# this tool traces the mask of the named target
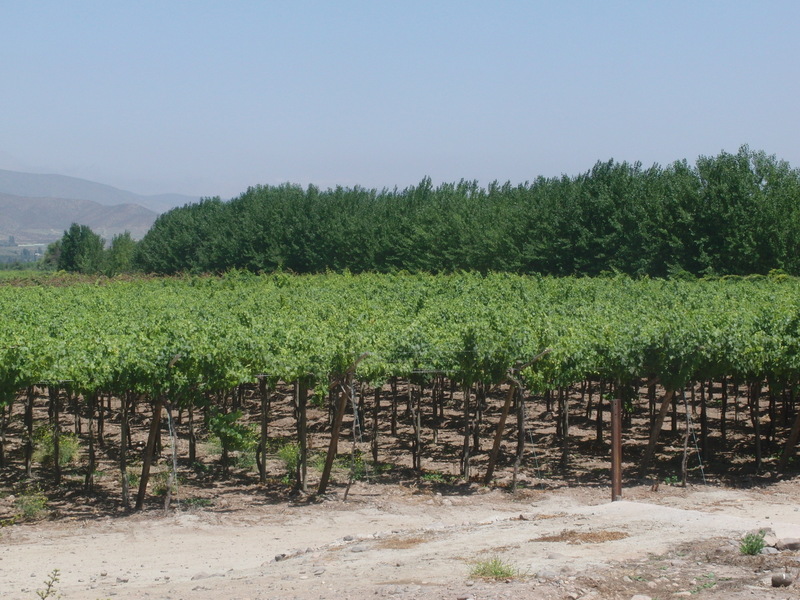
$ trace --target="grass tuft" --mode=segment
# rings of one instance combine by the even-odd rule
[[[520,572],[518,568],[496,556],[494,556],[488,559],[476,562],[473,566],[470,572],[470,578],[476,578],[498,580],[513,579],[521,576]]]
[[[37,489],[33,489],[22,493],[15,499],[14,504],[17,516],[29,521],[41,519],[46,515],[47,509],[47,498],[42,492]]]
[[[740,543],[739,548],[741,554],[746,555],[759,555],[766,545],[764,538],[767,531],[761,529],[758,533],[752,532],[745,535]]]

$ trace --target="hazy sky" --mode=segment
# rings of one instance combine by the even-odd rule
[[[244,1],[0,0],[0,168],[84,177],[140,193],[176,192],[230,198],[252,185],[291,182],[327,186],[405,187],[428,175],[436,182],[469,179],[521,182],[542,175],[577,174],[608,158],[662,164],[735,150],[744,143],[800,166],[800,1],[782,1],[482,1]]]

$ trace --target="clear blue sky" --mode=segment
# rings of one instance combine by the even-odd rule
[[[800,166],[800,7],[799,1],[482,1],[238,1],[2,0],[0,15],[0,168],[78,176],[141,193],[173,192],[230,198],[252,185],[291,182],[327,186],[405,187],[428,175],[436,182],[469,179],[521,182],[542,175],[577,174],[608,158],[659,164],[735,150],[744,143]]]

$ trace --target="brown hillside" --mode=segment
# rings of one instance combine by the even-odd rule
[[[158,214],[136,204],[123,204],[111,206],[105,206],[92,201],[58,198],[30,198],[4,194],[0,194],[0,241],[13,235],[17,243],[48,243],[59,239],[73,222],[89,226],[92,230],[108,240],[114,235],[129,231],[135,239],[141,239],[152,225]]]

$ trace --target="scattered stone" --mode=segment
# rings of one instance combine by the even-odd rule
[[[315,576],[319,576],[323,574],[327,570],[323,567],[322,567],[315,569],[313,573]]]
[[[553,571],[548,569],[545,569],[537,572],[537,578],[547,580],[553,580],[558,578],[558,574]]]
[[[651,600],[653,599],[649,596],[640,594],[637,594],[633,596],[632,595],[631,600]]]
[[[359,544],[359,545],[354,546],[349,550],[352,552],[364,552],[368,550],[368,546],[367,546],[363,544]]]
[[[768,555],[779,554],[780,552],[777,548],[769,546],[765,546],[761,551],[761,554]]]
[[[117,583],[127,583],[129,582],[129,578],[125,577],[117,577],[116,580]]]
[[[800,539],[796,538],[783,538],[778,540],[775,544],[775,548],[781,551],[788,550],[800,550]]]
[[[771,583],[772,587],[787,587],[793,583],[793,579],[791,575],[785,572],[783,573],[776,573],[772,575],[771,579]]]
[[[199,572],[191,577],[192,581],[204,579],[214,577],[222,577],[225,575],[221,574],[211,574],[204,572]]]
[[[458,595],[457,600],[474,600],[474,596],[471,594],[463,594],[459,596]]]
[[[347,535],[343,537],[344,542],[345,541],[352,541],[355,539],[354,536],[350,535]]]
[[[288,557],[287,556],[285,553],[280,553],[282,554],[278,554],[274,557],[274,561],[277,562],[284,560]]]
[[[566,558],[563,554],[555,552],[552,552],[547,555],[547,559],[552,560],[560,560]]]
[[[777,543],[778,539],[773,529],[771,528],[763,528],[759,531],[764,533],[764,541],[767,546],[773,546]]]

